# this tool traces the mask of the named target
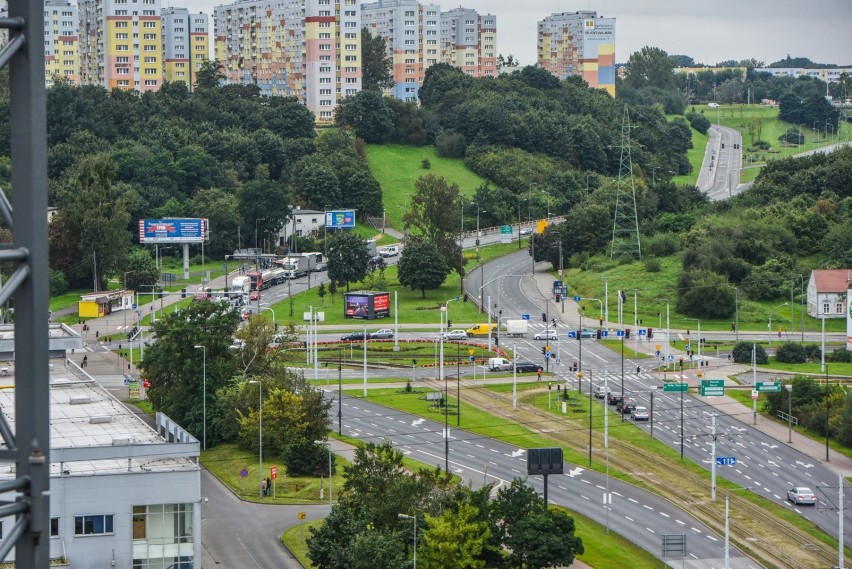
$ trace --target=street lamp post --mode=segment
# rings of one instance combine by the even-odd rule
[[[329,491],[329,503],[330,507],[333,507],[333,499],[332,492],[333,494],[332,477],[332,456],[330,444],[329,442],[317,440],[313,442],[319,445],[326,446],[328,453],[328,469]]]
[[[477,204],[477,226],[475,243],[476,245],[477,262],[481,261],[480,260],[479,256],[480,248],[480,213],[484,212],[486,213],[488,212],[484,210],[480,210],[479,204]],[[484,270],[484,265],[480,262],[480,281],[484,280],[483,272]],[[480,314],[483,310],[483,303],[482,288],[480,291]]]
[[[123,329],[126,333],[127,329],[127,323],[126,312],[127,308],[124,301],[124,292],[122,293],[122,298],[121,302],[122,306],[122,310],[124,314],[124,327]],[[126,277],[128,274],[135,273],[135,270],[134,270],[124,272],[122,282],[122,287],[125,292],[126,290]],[[132,361],[132,347],[131,349],[131,363]],[[127,339],[130,340],[130,338]]]
[[[413,516],[399,513],[398,515],[398,519],[403,520],[413,520],[413,569],[416,569],[417,565],[417,558],[416,554],[417,542],[417,519],[416,514]]]
[[[259,496],[262,497],[263,485],[262,453],[263,447],[262,414],[262,382],[253,380],[248,382],[250,384],[257,384],[259,388],[259,461]]]
[[[200,345],[195,345],[194,348],[203,350],[203,445],[202,449],[206,451],[206,346]]]
[[[693,320],[697,321],[697,331],[698,353],[698,357],[699,369],[703,364],[701,357],[701,336],[700,319],[696,318],[685,318],[685,320]],[[691,345],[691,340],[690,343]]]
[[[803,283],[805,277],[801,274],[799,274],[800,280],[800,308],[801,330],[801,342],[804,342],[804,299],[805,299]]]
[[[255,250],[256,262],[256,266],[259,270],[258,247],[258,222],[267,220],[264,218],[257,218],[255,222]]]
[[[772,327],[771,325],[772,321],[772,317],[777,310],[782,307],[789,305],[786,301],[785,303],[779,305],[774,308],[770,313],[768,322],[769,338],[769,345],[771,348],[772,336]]]

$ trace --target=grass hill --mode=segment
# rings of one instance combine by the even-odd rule
[[[366,147],[367,158],[372,172],[382,187],[387,222],[389,226],[402,231],[402,218],[410,203],[414,190],[414,184],[419,177],[431,173],[443,177],[450,183],[457,183],[463,196],[472,196],[479,185],[483,184],[486,180],[469,170],[461,159],[437,157],[434,146],[416,147],[389,144],[385,145],[370,145]],[[424,158],[428,159],[431,165],[429,169],[425,169],[422,165]]]

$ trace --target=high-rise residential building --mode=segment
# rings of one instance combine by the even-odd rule
[[[307,106],[320,121],[332,121],[337,104],[345,97],[356,94],[361,88],[361,13],[359,0],[287,0],[276,2],[272,0],[242,0],[232,4],[215,7],[216,60],[223,65],[227,83],[258,85],[261,94],[295,96]]]
[[[460,7],[441,14],[441,30],[440,37],[442,62],[455,66],[467,74],[475,77],[488,76],[497,76],[497,36],[496,17],[492,14],[479,15],[475,10]]]
[[[615,95],[615,18],[598,17],[595,11],[579,11],[553,14],[538,23],[538,65],[562,79],[574,76],[580,76],[593,88],[602,88]]]
[[[362,5],[362,24],[375,36],[384,38],[392,61],[393,84],[389,94],[398,99],[415,102],[427,68],[441,61],[440,49],[441,18],[440,7],[436,4],[422,4],[417,0],[379,0],[376,2]]]
[[[76,85],[78,81],[79,58],[78,47],[78,10],[76,5],[67,0],[44,0],[44,28],[45,80],[48,87],[55,78],[59,78],[72,85]]]
[[[110,90],[114,88],[131,89],[143,92],[157,90],[162,85],[163,67],[161,12],[159,0],[79,0],[78,5],[80,17],[80,83],[100,85]]]
[[[195,75],[202,63],[209,58],[209,28],[208,15],[201,13],[192,14],[185,8],[163,8],[161,13],[163,36],[163,75],[165,81],[183,81],[191,88],[195,83]]]

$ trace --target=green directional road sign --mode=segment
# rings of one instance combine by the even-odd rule
[[[680,383],[665,383],[663,386],[663,392],[688,392],[688,384],[684,382]]]
[[[501,239],[501,243],[512,243],[513,227],[510,225],[504,225],[500,227]]]
[[[756,391],[761,392],[781,392],[781,382],[756,382]]]
[[[701,380],[700,393],[703,396],[708,396],[713,397],[720,396],[724,396],[725,382],[723,379],[707,379]]]

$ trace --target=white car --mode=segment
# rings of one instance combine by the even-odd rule
[[[711,108],[719,108],[719,104],[718,103],[710,102],[709,104],[708,102],[708,107]]]
[[[558,340],[558,334],[556,330],[548,329],[537,333],[533,336],[535,340]]]
[[[455,329],[443,334],[443,339],[446,340],[458,341],[467,339],[468,335],[466,331],[462,329]]]
[[[519,233],[522,236],[532,235],[533,229],[529,227],[525,227],[527,228],[522,228]]]
[[[787,499],[797,505],[803,504],[810,505],[815,505],[816,501],[816,497],[809,487],[794,487],[787,491]]]
[[[651,418],[647,408],[642,406],[636,406],[631,413],[631,418],[635,421],[647,421]]]

